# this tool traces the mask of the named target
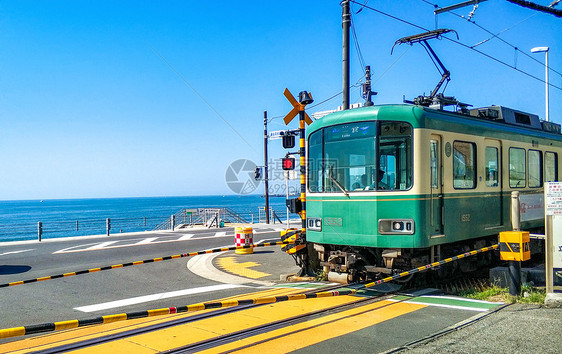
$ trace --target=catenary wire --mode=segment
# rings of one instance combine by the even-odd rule
[[[510,68],[538,81],[546,84],[545,80],[544,80],[531,74],[517,68],[503,61],[481,51],[477,49],[467,45],[459,41],[443,36],[442,38],[446,39],[454,43],[476,52],[490,59]],[[425,31],[428,31],[428,29],[392,15],[365,5],[359,4],[359,5],[372,11],[401,22]],[[549,82],[548,85],[552,87],[557,89],[562,90],[562,87],[557,86]],[[355,0],[348,0],[351,2],[358,4]]]
[[[470,47],[474,48],[494,38],[498,39],[505,44],[513,48],[515,51],[520,53],[544,67],[546,65],[531,55],[521,50],[516,46],[499,37],[500,34],[504,33],[512,28],[529,19],[537,15],[537,13],[534,14],[495,34],[484,27],[480,25],[471,19],[465,17],[452,11],[447,12],[461,19],[465,20],[485,32],[493,36]],[[562,74],[551,67],[548,69],[561,76]],[[421,0],[424,2],[438,8],[438,4],[433,4],[425,0]]]

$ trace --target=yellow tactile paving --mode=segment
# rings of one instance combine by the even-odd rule
[[[230,273],[244,277],[253,279],[257,279],[265,277],[271,275],[271,274],[250,269],[248,268],[259,266],[259,264],[255,262],[250,262],[238,263],[237,257],[222,257],[217,259],[217,263],[220,268]]]
[[[205,310],[205,311],[182,313],[170,315],[138,319],[95,326],[76,328],[59,332],[54,332],[39,336],[23,338],[23,339],[3,344],[0,344],[0,353],[26,353],[32,351],[36,351],[100,337],[149,326],[165,322],[184,318],[216,310]],[[280,296],[292,294],[302,291],[302,289],[278,288],[258,292],[224,298],[216,301],[225,301],[233,299],[245,299],[261,297]],[[175,304],[179,306],[184,304]]]
[[[387,301],[383,301],[320,318],[250,337],[231,343],[200,352],[205,354],[229,352],[252,353],[285,353],[303,348],[333,338],[357,331],[365,328],[420,309],[427,305],[404,303],[395,303]]]
[[[134,352],[140,346],[158,351],[164,351],[210,339],[226,334],[233,333],[276,321],[313,312],[317,309],[332,307],[359,301],[360,297],[346,296],[325,298],[309,299],[275,303],[234,313],[227,314],[214,318],[204,319],[191,323],[135,336],[129,338],[75,351],[74,353],[113,353],[118,351],[123,352]]]

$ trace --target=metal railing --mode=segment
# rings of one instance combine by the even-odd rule
[[[220,227],[227,223],[239,223],[252,224],[258,222],[265,222],[264,208],[262,207],[256,212],[250,210],[242,211],[236,211],[230,208],[202,208],[182,209],[171,216],[158,215],[147,217],[80,219],[61,219],[50,221],[24,221],[12,224],[0,224],[0,242],[30,240],[46,238],[53,238],[111,234],[131,232],[170,230],[198,225],[203,225],[209,227]],[[282,206],[270,209],[270,223],[281,222],[279,215],[285,215],[286,209]]]
[[[15,224],[0,224],[0,242],[9,241],[15,241],[39,239],[40,240],[45,237],[52,238],[107,234],[107,218],[94,219],[57,220],[44,222],[40,221],[26,221]],[[109,218],[110,222],[110,232],[113,233],[146,231],[151,230],[163,220],[167,217],[165,216],[159,216],[122,218]]]
[[[209,227],[219,227],[225,223],[253,223],[254,221],[253,213],[238,213],[229,208],[198,208],[194,209],[182,209],[170,216],[167,220],[156,226],[153,230],[172,230],[199,225]]]

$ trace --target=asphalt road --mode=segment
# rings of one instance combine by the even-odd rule
[[[232,252],[175,259],[26,284],[0,288],[0,329],[77,319],[86,319],[106,315],[188,305],[232,296],[248,294],[242,298],[253,297],[250,293],[266,291],[283,274],[292,273],[297,269],[291,257],[275,247],[255,249],[254,255],[236,255]],[[264,352],[272,349],[275,341],[279,341],[278,352],[294,351],[305,353],[354,351],[369,352],[381,352],[413,343],[480,314],[496,306],[430,295],[404,299],[398,296],[379,310],[362,310],[357,314],[329,315],[321,325],[311,318],[306,330],[297,326],[285,329],[288,335],[277,338],[275,333],[267,334],[272,337],[261,344]],[[234,228],[209,230],[192,230],[173,232],[156,232],[84,238],[78,238],[9,244],[0,244],[0,284],[167,256],[234,245]],[[254,226],[254,243],[279,240],[279,225],[276,231],[269,225]],[[287,305],[293,308],[300,307],[299,311],[309,311],[319,304],[313,300],[302,300]],[[270,320],[276,304],[263,307],[261,317]],[[221,264],[231,265],[221,271],[209,265],[212,261],[219,269]],[[459,340],[460,348],[467,348],[465,343],[470,340],[463,338]],[[14,341],[21,338],[0,340],[0,344]],[[156,333],[157,341],[163,341],[162,334]],[[260,350],[258,341],[255,349]],[[21,342],[25,348],[27,342]]]
[[[207,279],[190,272],[186,267],[189,257],[170,260],[26,284],[0,288],[0,328],[5,328],[66,320],[90,318],[110,314],[186,305],[253,291],[255,285],[226,287],[223,283]],[[175,232],[155,232],[92,238],[79,238],[28,243],[0,245],[0,284],[137,261],[234,245],[234,228],[207,230],[191,230]],[[155,294],[161,294],[136,304],[123,304],[100,310],[85,312],[76,308]],[[274,240],[279,238],[279,232],[269,228],[257,228],[254,237],[254,244],[263,240]],[[291,266],[292,258],[287,255],[287,266]]]

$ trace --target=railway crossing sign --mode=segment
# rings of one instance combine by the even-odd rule
[[[304,111],[304,107],[305,105],[300,104],[294,97],[287,88],[285,88],[284,93],[284,95],[293,106],[293,109],[284,117],[284,121],[287,126],[292,120],[300,111]],[[306,112],[304,113],[305,117],[305,122],[309,125],[313,122]]]

